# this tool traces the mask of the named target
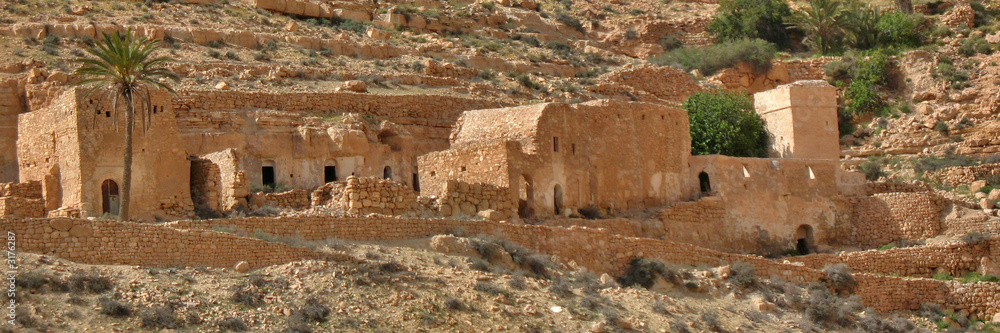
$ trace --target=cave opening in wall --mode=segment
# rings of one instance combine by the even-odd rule
[[[392,179],[392,171],[390,166],[386,166],[383,171],[383,178],[386,179]]]
[[[261,169],[262,185],[266,187],[272,187],[272,188],[276,186],[275,172],[274,161],[264,161]]]
[[[324,169],[324,182],[327,183],[334,182],[338,180],[337,177],[336,166],[325,166]]]
[[[812,249],[814,248],[813,239],[813,228],[809,225],[801,225],[797,230],[795,235],[796,241],[796,251],[801,255],[812,253]]]

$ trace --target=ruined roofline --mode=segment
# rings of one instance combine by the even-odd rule
[[[687,112],[682,109],[667,105],[652,103],[604,99],[575,104],[560,102],[551,102],[512,107],[485,109],[465,111],[457,121],[450,137],[451,146],[464,146],[474,143],[485,143],[497,141],[520,141],[523,149],[526,153],[531,153],[537,150],[536,143],[540,121],[546,112],[555,112],[562,111],[571,116],[575,114],[595,114],[599,113],[636,115],[650,109],[660,110],[674,117],[687,119]]]

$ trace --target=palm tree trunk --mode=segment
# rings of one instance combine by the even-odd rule
[[[125,93],[127,107],[126,114],[125,148],[124,155],[124,168],[122,178],[122,183],[120,205],[119,220],[124,221],[129,220],[130,192],[132,171],[133,149],[133,133],[135,120],[133,98],[132,94]]]

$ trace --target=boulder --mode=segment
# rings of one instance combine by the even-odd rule
[[[988,198],[982,198],[984,199],[980,199],[979,204],[980,208],[985,210],[994,208],[996,201]]]
[[[973,192],[977,192],[984,187],[987,186],[987,182],[983,180],[979,180],[972,182],[970,185],[970,190]]]
[[[354,92],[363,93],[367,92],[367,85],[364,81],[356,80],[348,80],[341,86],[337,88],[337,91],[350,91]]]
[[[230,87],[228,83],[224,81],[221,81],[215,85],[215,89],[220,90],[228,90]]]
[[[1000,189],[992,189],[987,197],[995,201],[1000,200]],[[983,193],[981,192],[976,192],[979,193]]]
[[[240,273],[245,273],[249,271],[250,269],[250,265],[245,261],[240,261],[234,265],[234,270],[235,270]]]
[[[978,271],[981,275],[987,275],[1000,276],[1000,267],[993,260],[988,257],[982,257],[980,263]]]
[[[294,32],[298,30],[298,23],[294,20],[289,20],[287,24],[284,26],[284,30],[290,32]]]

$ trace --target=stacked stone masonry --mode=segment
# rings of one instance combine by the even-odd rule
[[[247,261],[252,269],[304,259],[325,259],[346,260],[346,256],[328,255],[304,248],[240,237],[230,234],[206,230],[178,230],[158,225],[99,220],[53,218],[49,219],[4,219],[5,229],[16,234],[19,251],[53,255],[78,262],[92,264],[117,264],[161,267],[198,266],[231,267],[239,261]]]
[[[878,193],[868,197],[855,197],[850,200],[853,204],[852,216],[853,226],[850,238],[854,244],[867,247],[884,245],[899,240],[913,240],[930,238],[939,235],[942,229],[940,214],[945,200],[932,193],[922,192],[913,193],[893,192],[891,193]]]
[[[0,218],[19,217],[44,217],[46,214],[45,202],[42,195],[42,186],[40,182],[33,181],[22,183],[0,183]]]
[[[264,205],[276,208],[301,209],[309,207],[311,203],[309,190],[291,190],[278,193],[267,193],[259,194],[262,198]]]
[[[274,219],[248,218],[242,219],[173,222],[166,224],[174,228],[208,230],[223,227],[239,232],[261,231],[278,235],[314,240],[337,239],[364,241],[413,239],[441,234],[460,233],[467,235],[491,235],[505,238],[539,252],[553,254],[565,262],[572,263],[599,273],[605,272],[617,276],[623,274],[631,260],[637,258],[659,258],[667,262],[696,266],[702,265],[717,266],[743,261],[754,265],[757,276],[775,276],[788,281],[805,282],[819,281],[825,275],[822,271],[799,264],[783,264],[760,257],[725,253],[685,244],[644,238],[635,238],[612,234],[604,230],[578,227],[565,228],[479,221],[467,221],[440,219],[356,218],[333,219],[325,218],[290,218]],[[924,302],[935,302],[948,308],[965,309],[983,318],[1000,312],[1000,284],[992,283],[966,284],[920,278],[900,278],[863,273],[853,274],[860,284],[857,291],[865,304],[879,311],[915,310]],[[993,256],[1000,254],[995,245],[991,250]]]
[[[483,183],[468,183],[453,180],[449,180],[443,193],[436,199],[436,204],[441,215],[445,217],[458,216],[475,216],[479,213],[492,210],[501,214],[492,218],[497,219],[504,219],[515,216],[517,207],[509,188]]]

